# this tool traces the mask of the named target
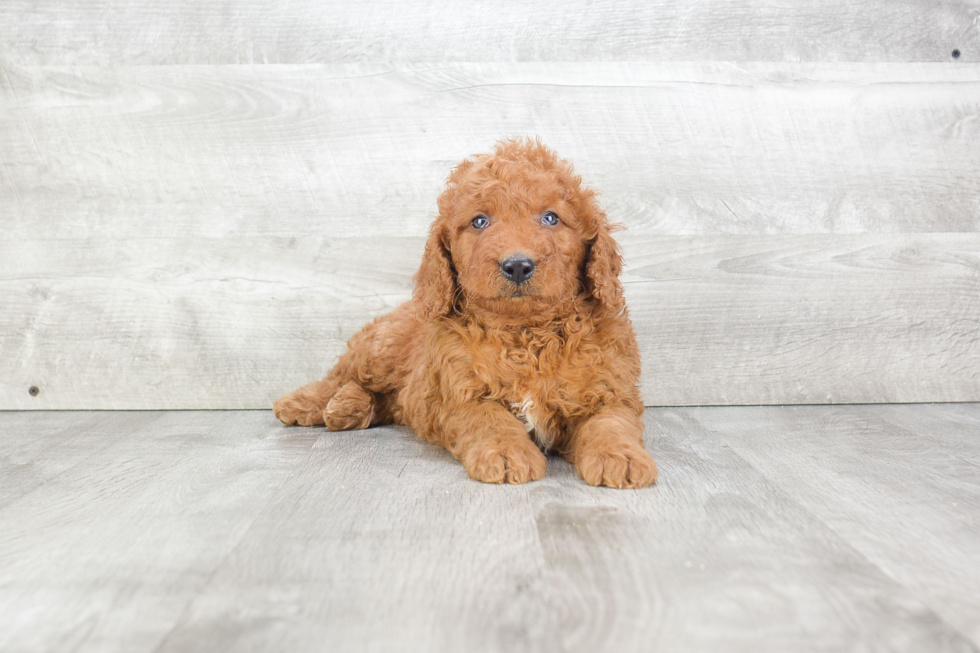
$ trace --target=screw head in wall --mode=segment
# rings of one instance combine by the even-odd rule
[[[39,388],[36,386],[31,386],[28,391],[29,393],[32,397],[36,397],[39,393]]]

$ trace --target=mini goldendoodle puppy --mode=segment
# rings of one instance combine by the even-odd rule
[[[617,488],[639,488],[656,482],[657,466],[643,446],[642,402],[638,388],[640,357],[618,278],[622,263],[608,223],[591,190],[583,186],[570,164],[534,140],[501,141],[493,153],[464,160],[453,170],[438,202],[439,214],[430,231],[410,301],[366,326],[348,342],[348,349],[326,377],[277,400],[273,411],[284,424],[325,425],[332,430],[361,429],[390,422],[410,426],[424,439],[443,446],[463,464],[472,479],[495,483],[521,483],[542,478],[546,471],[545,451],[556,450],[573,463],[585,482]]]

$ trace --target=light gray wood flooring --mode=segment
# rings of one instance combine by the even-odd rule
[[[0,650],[5,651],[775,651],[978,651],[980,628],[980,404],[930,405],[673,408],[648,409],[646,442],[662,469],[659,485],[638,492],[590,488],[559,458],[551,459],[546,479],[526,486],[500,487],[473,482],[448,454],[399,427],[342,433],[280,426],[269,412],[0,412]]]

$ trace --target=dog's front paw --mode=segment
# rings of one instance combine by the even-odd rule
[[[655,461],[638,442],[609,443],[599,447],[587,447],[576,456],[575,465],[582,478],[591,485],[623,489],[630,488],[641,488],[656,483],[658,471]]]
[[[276,401],[273,408],[274,414],[286,425],[310,426],[323,424],[323,407],[317,405],[316,400],[304,393],[302,389],[283,397]]]
[[[529,440],[523,441],[517,440],[512,442],[475,447],[467,452],[462,461],[470,477],[476,480],[489,483],[497,483],[520,484],[543,478],[547,468],[547,460],[543,453]]]

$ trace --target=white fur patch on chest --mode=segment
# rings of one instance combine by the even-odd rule
[[[544,420],[538,419],[535,416],[536,407],[534,401],[529,398],[525,398],[521,403],[513,402],[510,403],[510,410],[525,427],[528,433],[543,450],[549,450],[554,441],[554,435],[548,432],[544,425]]]

